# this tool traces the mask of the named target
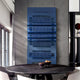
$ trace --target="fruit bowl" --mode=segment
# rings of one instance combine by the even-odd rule
[[[45,62],[42,62],[38,63],[40,67],[40,68],[44,68],[49,67],[49,66],[51,63],[51,61],[45,60]]]

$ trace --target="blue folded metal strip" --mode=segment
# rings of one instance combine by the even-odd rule
[[[52,26],[54,27],[50,26],[50,27],[45,26],[47,27],[42,26],[44,27],[38,26],[34,27],[36,26],[29,27],[28,25],[27,31],[30,32],[41,32],[39,33],[43,32],[43,33],[45,32],[49,33],[47,32],[52,32],[56,31],[56,27]]]
[[[52,35],[54,34],[36,34],[32,35],[30,34],[29,33],[28,38],[45,38],[56,37],[56,34]]]
[[[56,39],[56,37],[28,37],[28,39]]]
[[[55,44],[55,40],[51,40],[53,41],[28,41],[28,44],[33,46],[34,47],[50,47],[54,45]]]
[[[38,35],[36,34],[56,34],[56,31],[52,31],[54,32],[27,32],[29,36],[29,34],[35,35],[34,34]]]
[[[43,59],[55,57],[54,53],[46,52],[47,53],[43,52],[42,53],[40,52],[35,53],[37,52],[33,53],[35,52],[33,52],[29,54],[30,57],[35,58],[39,58]]]
[[[40,42],[47,41],[55,41],[56,43],[56,39],[28,39],[28,41],[42,41]]]
[[[27,23],[27,26],[45,26],[43,27],[48,26],[56,26],[56,22],[51,24],[46,23],[48,24],[46,24],[41,23],[43,24],[39,23],[41,24],[36,23],[38,24]]]
[[[40,18],[42,17],[37,17],[36,15],[36,18],[32,16],[31,17],[30,15],[29,20],[27,24],[28,25],[56,25],[56,18],[53,19],[51,18],[48,19],[44,17]],[[38,16],[39,16],[39,15],[38,14]],[[47,16],[47,15],[46,14],[46,16]]]

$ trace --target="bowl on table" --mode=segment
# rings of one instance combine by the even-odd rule
[[[38,63],[40,67],[40,68],[44,68],[49,67],[49,66],[51,63],[51,61],[47,60],[44,61],[46,62],[42,62]]]

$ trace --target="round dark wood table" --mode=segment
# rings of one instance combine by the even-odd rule
[[[52,74],[67,74],[71,73],[74,69],[74,67],[71,67],[63,65],[50,64],[48,67],[42,67],[42,68],[37,64],[24,64],[22,65],[18,65],[7,67],[7,69],[10,73],[11,72],[19,74],[24,74],[22,73],[27,74],[29,74],[31,78],[36,78],[38,80],[45,80],[45,76],[47,80],[52,80]]]

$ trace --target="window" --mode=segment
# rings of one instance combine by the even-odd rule
[[[8,66],[9,64],[9,32],[7,30],[3,29],[2,30],[2,66]]]
[[[9,65],[9,31],[4,28],[0,28],[0,65],[3,66],[4,66],[4,67]],[[0,27],[1,27],[1,26],[0,25]]]

